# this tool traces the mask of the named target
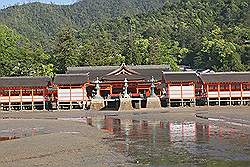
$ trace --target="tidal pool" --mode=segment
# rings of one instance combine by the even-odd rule
[[[32,128],[24,128],[8,129],[0,130],[0,141],[11,140],[27,137],[33,136],[37,135],[46,134],[44,127],[34,127]]]
[[[103,130],[107,131],[112,134],[111,137],[105,138],[105,142],[109,143],[118,151],[132,158],[134,163],[138,164],[138,166],[150,166],[154,167],[171,166],[219,166],[226,167],[230,166],[234,167],[239,166],[250,167],[250,135],[242,132],[241,130],[224,126],[216,126],[211,123],[206,124],[192,121],[179,122],[163,121],[149,121],[127,120],[122,120],[112,116],[106,116],[103,118],[95,118],[87,123]]]

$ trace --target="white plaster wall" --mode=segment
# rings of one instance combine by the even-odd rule
[[[10,98],[10,102],[22,102],[20,101],[25,102],[30,102],[31,104],[32,100],[32,96],[21,96],[23,97],[19,96],[11,96]],[[44,97],[42,96],[34,96],[33,99],[34,102],[42,102],[44,101]],[[3,96],[1,97],[0,98],[0,102],[4,103],[9,102],[9,97],[7,96]]]
[[[169,93],[168,97],[171,99],[182,99],[180,98],[187,99],[191,99],[195,98],[194,86],[192,85],[190,86],[182,86],[182,89],[181,86],[170,86],[169,89]]]
[[[182,86],[182,93],[183,99],[189,99],[192,98],[190,99],[195,98],[195,90],[194,92],[195,89],[193,85],[189,86]]]
[[[169,89],[169,98],[174,99],[180,99],[181,97],[181,86],[170,86]]]
[[[241,91],[231,91],[231,97],[241,97]]]
[[[72,88],[71,90],[69,89],[58,89],[58,101],[62,101],[60,102],[66,101],[70,101],[71,98],[71,101],[82,101],[83,99],[83,89],[81,88]]]
[[[0,102],[3,103],[9,102],[9,97],[7,96],[0,96]]]
[[[243,91],[242,94],[243,97],[250,97],[250,91]]]
[[[220,91],[219,94],[221,98],[226,97],[230,97],[230,91]]]
[[[211,91],[213,92],[209,91],[208,94],[208,98],[218,98],[219,96],[217,91]]]

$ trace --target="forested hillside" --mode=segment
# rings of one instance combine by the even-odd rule
[[[98,22],[102,20],[107,20],[118,17],[123,16],[127,16],[147,12],[161,8],[164,4],[164,0],[82,0],[72,5],[58,5],[38,3],[33,3],[10,7],[6,9],[0,11],[0,21],[8,26],[17,30],[21,34],[25,36],[33,39],[38,40],[48,39],[51,35],[55,35],[59,30],[65,26],[69,26],[77,29],[81,29],[86,26],[94,22]]]
[[[44,52],[43,48],[36,46],[32,45],[29,40],[23,37],[13,30],[12,30],[5,26],[0,24],[0,76],[10,76],[33,75],[51,75],[53,71],[53,65],[49,63],[50,57],[49,55]]]
[[[38,69],[24,73],[17,72],[7,73],[3,72],[8,69],[12,69],[16,61],[12,59],[11,54],[8,50],[4,49],[0,55],[1,61],[1,66],[3,66],[2,60],[9,61],[5,69],[1,68],[0,75],[28,75],[49,74],[43,70],[48,69],[58,73],[63,73],[70,66],[99,65],[120,65],[123,61],[127,64],[170,64],[172,70],[179,70],[179,65],[187,65],[197,69],[211,69],[217,71],[241,71],[250,70],[249,32],[249,4],[248,0],[178,0],[172,1],[164,0],[160,1],[150,0],[128,0],[124,1],[106,0],[83,0],[71,6],[46,5],[38,3],[34,3],[21,6],[11,7],[1,11],[0,16],[1,23],[15,30],[7,30],[13,32],[17,31],[20,38],[28,38],[29,47],[25,47],[24,53],[31,50],[34,57],[39,58],[37,62],[45,69]],[[0,41],[4,46],[8,40],[4,40],[7,27],[3,25],[0,31]],[[18,61],[27,61],[24,57]],[[29,64],[23,63],[29,69]],[[16,47],[20,47],[13,44]]]

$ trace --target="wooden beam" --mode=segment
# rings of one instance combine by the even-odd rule
[[[210,92],[209,88],[209,84],[206,85],[207,89],[207,103],[208,107],[210,105],[209,102],[210,104],[209,99],[209,90]]]
[[[60,87],[57,87],[57,96],[56,100],[58,100],[56,102],[57,106],[56,106],[58,111],[59,111],[60,105],[58,97],[58,94]]]
[[[241,81],[240,85],[241,93],[241,100],[240,105],[243,105],[243,83]]]
[[[45,102],[46,104],[45,99],[45,95],[46,97],[45,93],[45,89],[43,89],[43,111],[47,110],[46,109],[46,107]]]
[[[34,90],[32,88],[32,111],[34,111]]]
[[[229,86],[230,98],[230,102],[229,103],[231,107],[232,104],[232,96],[231,95],[232,87],[230,82]]]
[[[194,96],[193,103],[194,101],[194,106],[196,106],[196,85],[193,81],[192,83],[194,88],[193,92],[194,90]],[[197,84],[198,84],[198,83],[197,82]]]
[[[182,84],[183,86],[182,81],[180,87],[181,85],[181,106],[184,107],[184,105],[183,102],[184,104],[183,99],[183,89]]]
[[[20,109],[22,112],[23,104],[23,100],[22,102],[23,98],[22,93],[22,89],[20,89],[20,95],[21,99],[20,106],[21,107]]]
[[[168,97],[169,107],[171,107],[170,93],[170,84],[171,83],[167,82],[167,86],[168,88],[167,93],[168,91]]]
[[[70,110],[72,110],[72,92],[71,88],[72,88],[70,84]]]
[[[218,94],[219,106],[221,105],[220,92],[220,83],[216,86],[219,86],[217,88]]]
[[[11,111],[11,90],[9,90],[9,111]]]

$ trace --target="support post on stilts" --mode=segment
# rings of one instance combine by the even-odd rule
[[[32,111],[34,111],[34,90],[32,88]]]

